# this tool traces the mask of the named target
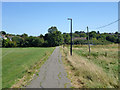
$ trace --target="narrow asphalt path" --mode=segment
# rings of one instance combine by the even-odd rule
[[[28,86],[25,87],[27,88],[67,88],[71,87],[70,81],[67,77],[67,73],[65,72],[63,64],[61,59],[61,55],[59,47],[56,47],[56,48],[53,52],[52,54],[42,67],[40,69],[39,76],[35,76],[33,80],[32,80]]]

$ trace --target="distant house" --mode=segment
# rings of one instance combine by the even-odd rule
[[[73,40],[77,40],[75,39],[80,40],[87,40],[86,37],[74,37]]]
[[[4,36],[6,35],[0,35],[0,39],[1,38],[6,40],[8,38]]]
[[[110,35],[114,35],[114,33],[107,33]]]
[[[9,39],[10,39],[11,42],[13,37],[14,36],[8,35],[6,36],[2,34],[3,35],[0,35],[1,40],[2,39],[6,39],[4,40]]]
[[[11,41],[12,41],[12,37],[14,36],[7,36],[10,40]]]

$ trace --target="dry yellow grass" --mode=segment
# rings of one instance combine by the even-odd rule
[[[82,56],[78,55],[77,54],[73,52],[73,54],[71,57],[68,51],[68,48],[64,48],[60,47],[62,48],[61,50],[63,58],[63,61],[65,65],[66,70],[68,73],[68,77],[72,82],[72,86],[76,88],[111,88],[118,87],[117,84],[118,83],[115,77],[112,77],[114,76],[110,74],[110,75],[105,72],[102,67],[99,66],[92,62],[86,58]],[[84,48],[76,48],[81,50]],[[102,60],[104,58],[103,56]],[[110,45],[113,46],[115,45]],[[101,46],[96,46],[99,47]],[[111,48],[110,50],[112,50]]]

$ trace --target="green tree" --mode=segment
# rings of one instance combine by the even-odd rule
[[[66,33],[63,34],[64,42],[65,44],[69,44],[70,42],[70,34]]]
[[[53,26],[49,28],[48,31],[49,33],[53,33],[54,31],[58,31],[57,27],[54,26],[53,28]]]
[[[73,33],[72,36],[75,37],[79,37],[79,34],[75,33]]]
[[[80,37],[86,37],[88,36],[84,33],[80,33]]]
[[[75,31],[76,34],[79,34],[79,31]]]
[[[97,36],[97,35],[96,31],[92,31],[89,33],[90,39],[92,38],[96,38]]]
[[[21,47],[23,42],[23,39],[21,37],[17,36],[16,36],[12,38],[12,41],[16,42],[16,45],[19,47]]]
[[[25,33],[20,36],[24,39],[25,39],[29,36]]]
[[[100,34],[99,30],[98,32],[97,30],[97,34]]]
[[[17,46],[16,43],[17,42],[11,41],[8,39],[5,40],[4,38],[2,42],[2,47],[16,47]]]
[[[32,41],[33,45],[33,46],[40,47],[43,45],[44,41],[44,39],[42,38],[35,37],[33,43]]]
[[[48,29],[48,33],[49,31],[48,35],[47,33],[45,37],[47,41],[49,46],[58,46],[63,44],[63,39],[64,41],[63,36],[60,31],[58,31],[57,27],[52,27]]]
[[[6,35],[6,32],[5,31],[1,31],[0,34]]]
[[[120,33],[116,32],[114,33],[117,35]]]
[[[117,39],[119,38],[114,36],[114,35],[110,35],[106,37],[106,40],[116,43],[118,40]]]
[[[24,42],[24,45],[22,46],[29,47],[39,47],[43,46],[44,40],[45,39],[37,37],[29,36],[31,37],[27,37]]]
[[[82,44],[80,45],[84,44],[87,44],[87,40],[77,39],[75,41],[74,39],[74,44]]]
[[[2,47],[8,47],[9,41],[9,39],[3,39],[2,42]]]
[[[16,42],[12,41],[9,41],[8,46],[9,47],[16,47],[17,46]]]
[[[39,37],[40,38],[44,38],[44,37],[41,33]]]

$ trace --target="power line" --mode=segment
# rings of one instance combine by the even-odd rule
[[[97,29],[103,28],[113,24],[119,21],[120,19],[119,19],[115,21],[103,26],[96,28]]]
[[[97,29],[97,30],[111,25],[119,21],[120,21],[120,19],[119,19],[115,21],[105,25],[100,27],[94,28],[89,28],[92,29]],[[86,31],[86,27],[85,29],[80,28],[79,30],[82,31]]]

